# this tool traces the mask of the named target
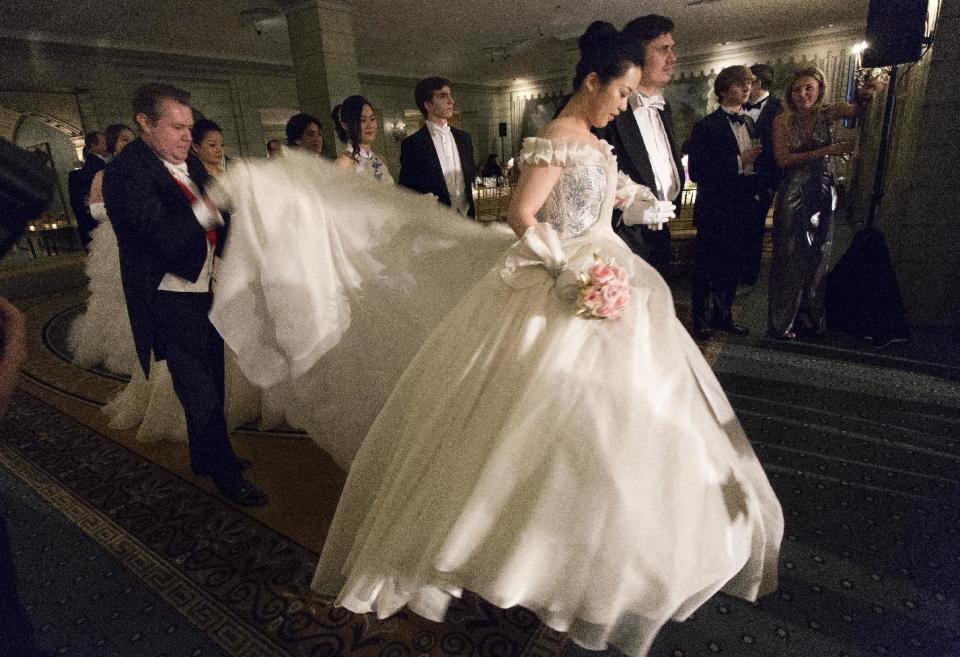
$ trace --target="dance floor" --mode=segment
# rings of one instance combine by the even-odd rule
[[[39,643],[60,654],[135,657],[150,655],[457,656],[573,656],[585,653],[523,609],[499,610],[470,595],[455,607],[444,624],[433,623],[406,612],[384,621],[348,614],[305,592],[345,475],[307,438],[295,432],[259,432],[247,426],[234,434],[238,452],[256,462],[249,476],[271,496],[271,505],[257,510],[237,510],[218,496],[208,482],[188,475],[184,443],[137,444],[130,432],[110,431],[98,409],[124,382],[110,372],[73,367],[64,341],[65,327],[84,299],[77,290],[19,300],[29,319],[30,354],[16,398],[0,434],[0,502],[9,517],[22,596],[37,626]],[[786,519],[779,591],[753,604],[717,595],[684,623],[670,623],[650,653],[658,657],[890,655],[944,657],[960,655],[960,438],[960,360],[950,336],[935,335],[898,351],[872,352],[839,338],[815,344],[784,344],[756,337],[708,343],[705,350],[739,415],[783,505]],[[759,294],[742,299],[742,316],[756,324],[763,300]]]

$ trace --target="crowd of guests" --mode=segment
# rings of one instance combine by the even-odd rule
[[[825,314],[826,276],[832,264],[833,227],[837,193],[829,167],[829,157],[851,155],[853,145],[836,140],[836,121],[854,116],[877,90],[876,86],[862,88],[855,103],[824,103],[825,81],[822,71],[811,66],[796,71],[786,86],[785,105],[771,94],[773,71],[766,65],[724,67],[713,84],[719,108],[696,124],[688,144],[690,178],[698,185],[693,217],[697,232],[692,286],[693,334],[699,341],[710,338],[714,330],[744,336],[749,330],[735,322],[731,310],[738,285],[753,286],[759,276],[766,217],[774,197],[773,250],[769,281],[768,336],[781,340],[794,340],[801,336],[821,336],[827,328]]]
[[[698,189],[693,215],[697,230],[691,290],[693,317],[692,336],[706,341],[716,331],[745,336],[749,331],[732,317],[737,286],[754,286],[760,273],[766,217],[774,198],[773,260],[770,269],[768,332],[771,337],[790,341],[805,332],[813,336],[824,332],[824,284],[831,253],[835,193],[827,164],[829,157],[849,154],[852,147],[834,140],[834,121],[854,114],[859,107],[844,103],[824,104],[824,75],[814,67],[796,71],[786,88],[786,107],[772,92],[773,70],[767,65],[725,67],[716,77],[714,90],[719,107],[696,124],[685,148],[689,156],[689,174]],[[649,191],[648,198],[612,210],[612,228],[630,249],[666,277],[670,274],[670,220],[678,214],[685,175],[669,105],[662,93],[672,78],[675,61],[672,20],[653,15],[625,27],[625,34],[643,50],[643,67],[626,109],[593,132],[612,146],[622,179]],[[401,141],[398,184],[422,194],[430,194],[466,218],[476,216],[472,186],[477,176],[499,180],[505,172],[493,152],[477,167],[470,134],[450,125],[455,105],[451,80],[430,76],[417,82],[413,97],[425,121],[421,128]],[[108,314],[127,332],[126,318],[118,315],[116,305],[137,305],[142,295],[125,288],[125,297],[93,294],[86,314],[72,328],[71,339],[79,364],[103,363],[128,375],[141,368],[149,373],[153,332],[142,328],[154,320],[134,315],[155,310],[130,308],[133,335],[127,355],[119,346],[124,340],[102,340]],[[85,247],[91,250],[91,290],[106,274],[97,271],[91,247],[98,220],[112,234],[101,238],[116,270],[117,241],[122,252],[122,227],[114,239],[104,204],[103,170],[110,157],[122,161],[124,148],[137,138],[133,130],[122,123],[86,136],[87,162],[70,176],[71,197]],[[172,171],[193,207],[200,205],[205,181],[218,177],[228,168],[222,128],[213,120],[188,116],[189,104],[181,101],[183,121],[158,134],[183,162]],[[331,110],[331,121],[340,145],[335,165],[385,183],[394,180],[383,157],[373,150],[379,129],[375,106],[361,95],[351,95]],[[281,157],[286,148],[322,157],[324,144],[322,119],[307,113],[291,116],[285,127],[285,145],[274,139],[266,144],[269,158]],[[227,221],[218,210],[201,208],[209,253],[197,253],[201,281],[190,285],[171,279],[170,290],[201,290]],[[164,85],[146,86],[134,101],[141,144],[151,139],[147,129],[163,101],[177,102],[178,96]],[[267,501],[234,468],[217,482],[228,497],[240,503],[259,504]],[[210,384],[222,398],[222,383],[214,376]],[[184,168],[189,162],[199,172],[195,181]],[[125,266],[121,256],[120,269],[137,267],[131,257]],[[858,100],[860,106],[872,93],[864,92]],[[200,425],[220,420],[196,419]]]
[[[675,217],[685,175],[664,90],[674,73],[673,22],[650,14],[631,21],[621,30],[597,21],[583,34],[571,96],[539,137],[527,139],[518,158],[524,164],[507,217],[518,240],[447,310],[410,360],[355,459],[312,586],[357,613],[392,614],[404,605],[436,621],[467,587],[500,606],[525,605],[550,625],[595,650],[613,642],[635,657],[645,654],[660,627],[671,618],[682,620],[719,589],[751,600],[774,589],[783,521],[779,504],[718,382],[678,321],[663,277],[669,267],[669,220]],[[133,366],[154,379],[161,360],[185,417],[190,469],[239,507],[267,505],[267,496],[245,476],[252,463],[236,454],[229,438],[224,340],[211,317],[230,219],[229,203],[214,203],[213,183],[231,180],[221,127],[207,119],[194,120],[189,91],[153,82],[138,88],[132,100],[135,131],[120,124],[89,140],[98,171],[76,183],[81,209],[112,229],[126,316],[112,318],[130,330]],[[729,225],[759,218],[758,191],[750,205],[733,192],[756,189],[761,148],[751,144],[753,120],[743,117],[754,77],[742,66],[722,71],[715,89],[722,108],[697,125],[690,143],[690,171],[701,190],[695,210],[698,234],[695,297],[695,328],[740,332],[729,312]],[[478,173],[470,134],[450,125],[455,105],[451,80],[437,76],[419,80],[413,94],[425,125],[401,141],[398,184],[449,207],[439,223],[422,222],[424,232],[476,215],[472,187]],[[387,184],[394,178],[373,147],[379,130],[374,106],[358,94],[334,107],[330,116],[341,147],[332,166]],[[823,83],[808,93],[803,75],[791,85],[797,119],[774,124],[772,149],[781,168],[817,166],[837,145],[813,152],[839,108],[804,119],[822,100]],[[321,119],[301,112],[286,123],[286,144],[268,144],[268,154],[281,160],[257,164],[290,195],[305,194],[285,211],[322,217],[323,201],[290,187],[289,167],[331,176],[311,159],[324,151]],[[595,322],[574,314],[563,287],[578,287],[573,265],[591,267],[598,251],[617,256],[619,280],[635,297],[616,320]],[[387,186],[367,186],[398,204],[415,197],[417,218],[438,206]],[[461,239],[469,249],[482,238],[473,229],[443,234],[443,250]],[[358,228],[344,220],[330,222],[331,234]],[[480,172],[498,175],[496,157],[488,158]],[[294,279],[307,287],[329,284],[303,275]],[[790,147],[795,123],[804,150]],[[100,238],[93,229],[86,243],[94,253]],[[736,514],[730,511],[729,489],[737,490]]]
[[[240,506],[262,506],[268,497],[243,474],[252,464],[236,455],[227,436],[231,425],[223,411],[233,393],[225,379],[224,343],[210,319],[217,259],[222,252],[231,216],[207,197],[211,182],[230,168],[221,127],[207,118],[194,119],[189,92],[164,84],[148,84],[138,89],[132,102],[136,131],[120,123],[86,137],[86,163],[70,176],[70,195],[85,248],[90,250],[91,301],[70,335],[80,363],[106,362],[111,368],[157,381],[158,360],[184,413],[191,468],[197,476],[208,476],[227,499]],[[725,67],[716,77],[714,90],[719,107],[696,124],[687,145],[689,177],[698,185],[693,220],[697,230],[691,291],[694,339],[707,340],[717,331],[741,336],[749,333],[732,315],[737,286],[754,286],[760,274],[765,220],[774,202],[773,259],[770,269],[768,334],[784,341],[824,332],[824,287],[831,254],[836,193],[828,165],[829,157],[850,155],[852,147],[835,139],[835,121],[853,116],[876,89],[863,91],[856,105],[824,102],[825,80],[817,68],[802,68],[789,79],[783,104],[772,94],[773,70],[761,64]],[[648,290],[657,291],[670,271],[670,220],[677,216],[686,174],[664,90],[671,80],[675,61],[672,20],[651,14],[631,22],[621,31],[596,23],[581,39],[582,56],[571,95],[541,138],[528,141],[518,158],[535,170],[520,179],[508,218],[522,243],[532,249],[578,235],[566,222],[589,206],[605,213],[616,238],[652,267],[633,270]],[[472,188],[477,177],[499,179],[505,174],[495,152],[477,167],[470,134],[451,125],[455,105],[452,81],[435,75],[418,81],[413,96],[425,124],[401,141],[397,184],[435,199],[466,219],[477,216]],[[333,165],[384,184],[395,181],[385,161],[374,149],[379,130],[375,106],[361,95],[350,95],[332,109],[330,119],[340,145]],[[317,116],[300,112],[286,122],[285,143],[267,142],[267,157],[293,161],[290,150],[320,158],[324,153],[323,123]],[[602,188],[590,188],[606,157],[618,173],[616,195],[607,206]],[[105,341],[102,323],[121,324],[124,337]],[[108,275],[116,280],[111,299],[95,290]],[[548,206],[559,234],[549,235],[551,223],[537,219]],[[125,339],[130,348],[123,364],[112,363]],[[111,353],[84,353],[88,345],[108,348]],[[573,147],[596,142],[613,150]],[[706,376],[693,362],[694,378]],[[582,199],[568,189],[584,190]]]
[[[733,301],[739,285],[754,286],[759,276],[766,216],[774,198],[773,260],[770,269],[768,332],[771,337],[790,341],[803,332],[814,335],[824,332],[824,286],[831,253],[835,195],[827,158],[851,153],[850,146],[834,140],[834,121],[854,114],[858,107],[844,103],[824,104],[824,75],[814,67],[796,71],[786,88],[785,107],[772,92],[773,72],[767,65],[725,67],[716,77],[714,90],[719,107],[696,124],[685,148],[689,156],[689,174],[698,189],[693,215],[697,231],[691,291],[693,316],[692,335],[698,340],[708,340],[715,330],[741,336],[749,332],[733,318]],[[203,186],[228,168],[223,131],[217,123],[204,117],[194,121],[186,93],[163,85],[145,86],[133,101],[140,140],[129,126],[119,123],[86,137],[87,161],[70,176],[70,194],[85,247],[90,249],[98,221],[107,228],[113,270],[118,246],[122,255],[125,223],[113,219],[114,239],[104,207],[104,168],[108,160],[132,161],[123,151],[133,141],[141,151],[152,139],[179,159],[178,167],[153,168],[155,176],[172,174],[189,201],[178,210],[196,209],[209,249],[193,254],[199,278],[188,283],[181,272],[144,272],[139,258],[120,256],[119,268],[132,270],[124,277],[141,283],[157,278],[162,291],[207,291],[214,255],[220,251],[227,218],[203,199]],[[685,175],[669,105],[662,93],[672,78],[675,61],[672,20],[653,14],[627,26],[624,34],[644,52],[639,80],[624,109],[592,131],[612,147],[622,179],[647,190],[646,198],[620,208],[619,196],[610,219],[615,232],[631,250],[666,277],[670,274],[670,220],[678,214]],[[401,141],[398,184],[422,194],[429,194],[464,217],[476,217],[472,185],[477,176],[499,179],[504,171],[493,153],[477,169],[470,134],[450,125],[455,105],[451,80],[430,76],[417,82],[413,97],[425,121],[421,128]],[[103,362],[120,372],[149,371],[155,343],[154,308],[139,307],[150,294],[123,284],[124,296],[92,295],[87,313],[73,327],[71,339],[80,364]],[[375,106],[361,95],[351,95],[332,109],[331,118],[340,145],[335,165],[385,183],[395,180],[383,158],[373,149],[379,130]],[[230,476],[222,475],[199,454],[194,469],[214,472],[219,487],[230,499],[243,504],[263,504],[266,497],[246,482],[228,451],[222,413],[209,409],[206,416],[186,420],[191,433],[211,433]],[[285,148],[322,157],[324,142],[321,118],[302,112],[288,119],[284,145],[273,139],[266,145],[269,158],[282,157]],[[178,398],[208,395],[223,399],[222,375],[207,374],[208,388],[193,386],[195,375],[180,375],[170,370]],[[103,341],[105,312],[127,332],[126,317],[119,316],[115,306],[127,306],[133,331],[129,352],[119,365],[122,340]],[[177,105],[181,121],[150,134],[165,101]],[[103,276],[90,257],[91,291]],[[128,193],[113,204],[135,206],[138,202]],[[213,369],[223,368],[222,348],[214,359]],[[868,90],[859,97],[859,106],[872,95]],[[182,339],[169,327],[172,342]],[[141,153],[139,163],[155,161]]]
[[[834,190],[827,167],[828,157],[850,155],[852,145],[835,141],[835,121],[852,116],[876,89],[860,94],[857,105],[824,102],[825,82],[822,72],[812,66],[797,71],[786,86],[785,105],[773,92],[774,71],[769,65],[731,66],[720,71],[713,85],[719,108],[697,123],[684,149],[689,156],[689,174],[698,187],[693,220],[697,231],[691,289],[693,315],[692,334],[698,340],[708,340],[716,331],[745,336],[749,330],[734,320],[732,310],[738,287],[753,288],[760,274],[767,215],[776,196],[773,257],[771,265],[768,334],[775,339],[792,340],[801,335],[812,337],[824,333],[824,280],[831,263]],[[596,134],[613,144],[623,174],[650,189],[660,202],[656,210],[613,211],[612,224],[626,243],[666,277],[670,271],[670,219],[678,215],[685,174],[675,136],[670,106],[661,93],[673,76],[672,21],[660,16],[638,37],[648,50],[649,61],[629,108]],[[402,141],[399,184],[430,195],[468,217],[476,216],[470,187],[474,178],[502,181],[504,171],[495,152],[475,167],[470,134],[450,126],[454,105],[451,81],[439,77],[422,80],[415,89],[415,100],[425,119],[424,127]],[[332,121],[342,146],[337,165],[372,175],[376,180],[393,180],[385,161],[370,148],[378,132],[374,106],[360,95],[350,97],[332,111]],[[297,114],[286,125],[286,146],[322,154],[321,120],[307,114]],[[282,154],[278,139],[266,144],[270,158]]]

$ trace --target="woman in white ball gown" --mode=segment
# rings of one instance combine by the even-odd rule
[[[624,110],[639,80],[639,57],[610,24],[598,23],[583,35],[574,93],[558,118],[522,147],[522,175],[508,215],[519,242],[413,197],[369,183],[361,189],[319,165],[305,173],[305,161],[287,161],[271,171],[248,164],[222,188],[237,209],[212,318],[248,369],[267,379],[301,381],[303,408],[311,406],[336,427],[325,434],[318,420],[312,435],[350,470],[311,588],[354,612],[389,616],[404,607],[439,622],[453,599],[469,589],[499,607],[523,605],[588,649],[603,649],[611,642],[630,656],[644,655],[664,622],[684,619],[718,590],[752,600],[775,589],[783,519],[779,503],[717,380],[676,316],[669,288],[652,267],[633,255],[610,228],[618,176],[611,148],[590,133]],[[617,318],[589,319],[576,314],[577,276],[594,263],[594,253],[616,260],[629,279],[629,299]],[[361,418],[366,435],[354,458],[355,425],[335,417]],[[259,317],[242,331],[228,329],[238,317]],[[262,288],[250,294],[250,281],[261,281]]]
[[[90,295],[87,301],[84,313],[76,318],[70,327],[68,337],[75,364],[87,368],[101,364],[112,372],[131,375],[138,366],[121,283],[116,239],[105,211],[102,192],[103,171],[93,177],[88,202],[91,214],[98,222],[91,234],[91,241],[85,267]],[[104,133],[108,152],[112,156],[117,154],[136,137],[130,128],[122,124],[113,124],[106,127]]]

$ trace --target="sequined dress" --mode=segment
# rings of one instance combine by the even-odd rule
[[[543,266],[531,265],[519,241],[503,251],[433,324],[434,293],[418,278],[391,271],[391,287],[431,329],[394,379],[378,370],[397,348],[392,341],[368,339],[365,350],[338,344],[351,370],[321,369],[348,389],[370,366],[369,380],[356,385],[366,393],[343,398],[340,414],[363,417],[359,402],[374,398],[378,405],[348,477],[311,586],[353,612],[389,616],[405,606],[426,618],[442,620],[452,599],[469,590],[500,607],[522,605],[587,648],[600,649],[611,643],[633,657],[646,654],[659,629],[670,619],[684,619],[719,589],[751,600],[775,588],[783,520],[780,506],[717,380],[676,316],[670,290],[656,271],[628,250],[610,227],[617,164],[608,147],[532,138],[524,144],[522,166],[556,166],[564,168],[539,216],[558,230],[570,267],[585,270],[597,251],[628,269],[632,295],[621,319],[583,320],[554,289],[554,279]],[[247,367],[297,362],[293,359],[247,358],[250,331],[231,333],[232,313],[249,317],[258,298],[266,299],[265,312],[304,316],[307,294],[269,289],[249,296],[250,256],[246,251],[225,254],[238,273],[223,272],[222,306],[212,316]],[[409,230],[413,246],[430,240],[430,230],[458,230],[432,252],[438,278],[451,271],[450,287],[457,272],[485,259],[483,229],[447,219]],[[244,224],[245,209],[261,204],[266,238],[291,215],[268,207],[268,194],[248,187],[260,177],[252,168],[250,177],[234,181],[238,196],[234,225]],[[431,206],[399,190],[380,198],[370,189],[366,204],[349,214],[351,230],[379,204]],[[322,228],[346,254],[337,270],[360,260],[348,243],[349,233]],[[476,246],[459,267],[443,268],[461,239],[475,240]],[[357,314],[375,286],[370,278],[367,297],[344,296],[341,302]],[[312,393],[316,407],[335,386],[296,385]],[[311,222],[340,215],[317,202]],[[374,313],[354,322],[364,331],[377,324]],[[336,184],[323,203],[333,204],[343,182],[327,173]],[[290,194],[305,193],[290,167]],[[342,312],[326,302],[316,321]],[[383,400],[375,392],[386,377],[391,386]],[[325,258],[313,247],[305,267]],[[376,352],[358,368],[353,355]],[[310,321],[301,336],[315,335],[318,326]],[[284,189],[280,177],[268,189]],[[396,266],[419,259],[406,255]],[[236,304],[225,290],[236,288]],[[319,180],[320,170],[302,179]]]
[[[819,334],[825,332],[825,282],[830,269],[833,244],[833,220],[836,203],[835,184],[829,168],[829,156],[825,156],[799,166],[787,168],[782,171],[774,209],[773,228],[773,251],[769,276],[769,296],[768,317],[769,331],[775,336],[785,336],[796,329],[805,329]],[[820,149],[831,143],[833,124],[823,113],[816,122],[809,139],[805,138],[798,120],[791,123],[789,134],[789,151],[797,153]]]

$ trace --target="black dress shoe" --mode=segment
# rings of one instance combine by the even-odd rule
[[[252,461],[237,456],[236,461],[239,471],[243,471],[252,467]],[[212,476],[213,472],[205,468],[193,468],[193,473],[198,476]]]
[[[712,331],[708,328],[695,328],[692,332],[692,336],[696,341],[703,342],[709,340],[713,335]]]
[[[798,336],[795,332],[791,330],[784,334],[777,333],[772,330],[768,330],[767,335],[771,339],[783,341],[793,341],[797,340]]]
[[[716,324],[712,325],[714,330],[730,334],[736,336],[745,336],[749,334],[749,329],[735,323],[731,319],[731,321]]]
[[[247,507],[258,507],[267,504],[268,500],[266,495],[255,486],[249,482],[245,480],[241,474],[231,475],[233,476],[221,477],[215,477],[214,482],[220,492],[230,501],[238,506]]]

